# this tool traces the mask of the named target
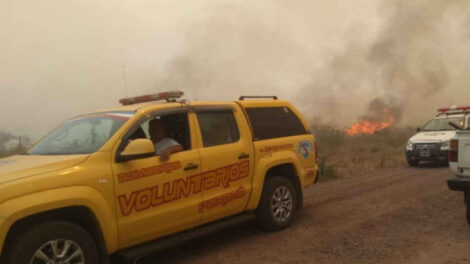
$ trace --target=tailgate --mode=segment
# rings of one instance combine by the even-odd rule
[[[470,167],[470,131],[459,131],[457,135],[458,137],[459,142],[458,151],[458,168],[469,169]]]

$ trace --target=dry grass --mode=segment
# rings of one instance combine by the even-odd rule
[[[321,123],[312,125],[312,129],[316,138],[318,143],[320,160],[319,164],[320,170],[320,181],[323,181],[355,175],[369,173],[379,170],[389,168],[393,168],[406,166],[406,162],[404,152],[405,145],[407,141],[414,133],[413,128],[390,128],[372,135],[347,136],[344,131],[333,126]]]

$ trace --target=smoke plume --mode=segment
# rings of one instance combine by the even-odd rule
[[[383,1],[380,10],[384,20],[375,40],[370,43],[356,43],[357,39],[353,39],[340,54],[334,57],[322,70],[315,72],[311,83],[303,88],[317,98],[310,108],[313,113],[320,107],[328,109],[334,108],[352,114],[344,116],[351,122],[352,115],[358,115],[357,109],[363,109],[364,115],[359,115],[359,120],[382,121],[387,120],[388,113],[382,109],[389,109],[397,121],[402,120],[407,123],[423,122],[423,118],[430,117],[440,105],[468,104],[461,96],[468,98],[466,83],[470,81],[468,76],[464,74],[470,58],[464,47],[469,44],[468,19],[464,14],[470,11],[470,1],[460,1],[421,0],[415,1],[398,0],[400,1]],[[349,122],[339,116],[343,123]],[[323,115],[327,114],[320,110]]]
[[[330,1],[310,0],[286,1],[280,0],[228,1],[192,1],[183,3],[176,1],[138,1],[122,0],[110,2],[74,1],[6,0],[0,4],[1,19],[8,23],[0,23],[0,37],[6,36],[7,40],[0,42],[0,57],[6,58],[0,66],[0,104],[11,111],[0,115],[0,129],[37,137],[44,134],[66,118],[104,107],[116,105],[119,98],[176,89],[183,90],[189,100],[235,100],[240,95],[277,95],[292,102],[310,121],[319,116],[323,121],[345,128],[361,119],[386,119],[384,108],[390,109],[399,125],[418,125],[433,115],[438,107],[470,103],[468,66],[470,62],[470,2],[466,0],[381,0]]]

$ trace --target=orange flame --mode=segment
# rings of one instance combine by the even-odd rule
[[[389,121],[385,122],[376,122],[374,123],[366,120],[355,123],[351,128],[347,130],[347,134],[351,136],[361,134],[369,134],[371,135],[377,132],[377,131],[381,131],[390,126],[391,126],[394,121],[394,117],[390,115],[389,117]]]

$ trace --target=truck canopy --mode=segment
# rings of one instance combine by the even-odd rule
[[[303,135],[311,133],[310,128],[308,124],[294,107],[289,103],[285,101],[274,99],[276,100],[248,100],[250,101],[242,100],[237,102],[245,112],[251,127],[253,134],[254,141],[292,136]]]

